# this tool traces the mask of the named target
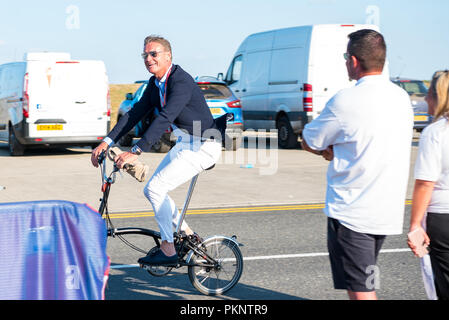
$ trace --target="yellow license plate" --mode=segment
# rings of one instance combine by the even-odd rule
[[[210,108],[212,114],[214,115],[218,115],[223,113],[222,109],[220,108]]]
[[[56,125],[37,125],[37,130],[40,131],[58,130],[63,130],[63,125],[59,124],[54,124]]]
[[[424,115],[415,115],[414,117],[414,121],[428,121],[428,116]]]

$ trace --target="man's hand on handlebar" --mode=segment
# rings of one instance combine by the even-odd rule
[[[99,156],[102,152],[107,150],[109,146],[108,145],[106,142],[101,142],[101,144],[95,148],[92,152],[91,159],[91,161],[94,167],[98,167],[98,158]]]
[[[125,164],[131,164],[135,162],[137,160],[138,156],[138,155],[135,154],[130,152],[124,152],[117,156],[116,160],[115,158],[115,163],[119,169],[122,169],[123,168]]]

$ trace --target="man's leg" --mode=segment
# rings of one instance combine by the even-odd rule
[[[377,298],[375,290],[378,282],[378,270],[376,265],[377,257],[386,236],[371,235],[356,232],[347,228],[334,219],[329,219],[328,230],[328,243],[335,289],[346,289],[351,300],[367,299],[371,300]]]
[[[145,195],[152,205],[155,213],[155,217],[161,233],[161,249],[167,257],[176,254],[173,242],[173,223],[179,212],[174,202],[167,193],[188,181],[202,170],[201,167],[193,165],[181,151],[172,149],[166,156],[159,166],[155,173],[147,184],[144,190]],[[190,229],[185,221],[182,225],[182,230]]]
[[[173,190],[191,179],[205,169],[216,163],[221,153],[221,144],[213,142],[206,142],[197,149],[193,149],[187,145],[176,146],[167,154],[146,186],[144,190],[145,195],[151,203],[160,229],[162,242],[161,247],[162,252],[167,256],[171,256],[176,253],[173,242],[173,232],[172,225],[176,223],[179,212],[173,200],[168,196],[168,192]],[[181,224],[181,229],[187,233],[193,233],[185,221]]]
[[[348,290],[348,295],[351,301],[352,300],[377,300],[377,296],[375,291],[369,292],[355,292]]]

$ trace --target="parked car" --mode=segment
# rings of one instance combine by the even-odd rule
[[[341,89],[354,85],[355,81],[349,81],[343,55],[347,51],[348,35],[356,30],[368,28],[378,30],[378,26],[372,25],[354,24],[324,24],[303,26],[266,31],[249,35],[241,44],[234,55],[225,77],[224,81],[241,101],[245,129],[278,129],[278,143],[280,148],[294,148],[298,146],[298,137],[307,123],[318,116],[329,99]],[[385,65],[384,74],[388,77],[388,64]]]
[[[104,62],[93,60],[73,60],[69,53],[57,52],[30,52],[25,54],[23,61],[0,65],[0,141],[8,141],[10,154],[14,156],[23,155],[26,149],[37,145],[64,146],[90,146],[95,147],[108,134],[110,123],[110,104],[108,79]]]
[[[241,145],[243,133],[243,121],[240,102],[224,82],[212,77],[197,77],[195,80],[202,91],[204,95],[213,117],[216,118],[226,113],[233,113],[234,117],[227,124],[225,148],[232,150],[237,150]],[[136,81],[143,84],[133,93],[127,93],[126,98],[121,104],[118,111],[117,121],[139,101],[148,84],[148,81]],[[140,138],[152,122],[153,115],[148,115],[145,119],[139,122],[129,133],[120,139],[119,143],[123,146],[131,146],[133,138]],[[160,152],[168,152],[176,142],[176,137],[167,130],[161,138],[160,142],[153,146],[153,150]]]
[[[422,80],[400,78],[398,77],[391,80],[406,91],[409,94],[414,112],[414,128],[419,132],[423,130],[427,125],[431,123],[432,119],[431,115],[428,114],[428,106],[425,100],[425,95],[426,97],[428,89]]]
[[[126,99],[122,102],[119,108],[117,118],[117,123],[121,117],[129,111],[141,98],[148,84],[148,80],[143,81],[136,81],[136,83],[141,83],[141,86],[137,89],[135,93],[127,93],[125,96]],[[136,126],[120,139],[119,144],[126,147],[131,146],[134,138],[140,138],[149,126],[154,116],[155,115],[149,115],[139,122]],[[157,152],[164,153],[168,152],[172,148],[176,142],[176,138],[172,132],[167,129],[165,133],[161,137],[160,141],[152,146],[152,149]]]
[[[227,122],[226,137],[225,148],[231,150],[236,150],[241,146],[243,134],[243,119],[240,101],[233,93],[226,84],[225,82],[213,77],[197,77],[195,80],[202,91],[214,119],[219,117],[227,113],[233,113],[233,119]]]

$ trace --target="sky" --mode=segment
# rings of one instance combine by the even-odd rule
[[[400,76],[428,80],[436,70],[449,68],[449,20],[447,16],[449,9],[449,1],[445,0],[245,0],[208,1],[202,0],[128,0],[124,1],[110,0],[0,0],[0,64],[22,60],[25,52],[40,51],[70,52],[73,59],[103,60],[106,65],[110,84],[132,83],[149,77],[140,55],[145,37],[151,34],[162,35],[170,41],[173,49],[173,62],[180,65],[193,76],[215,76],[220,72],[225,73],[239,44],[252,33],[287,27],[316,24],[357,24],[370,23],[377,24],[385,37],[391,76]]]

